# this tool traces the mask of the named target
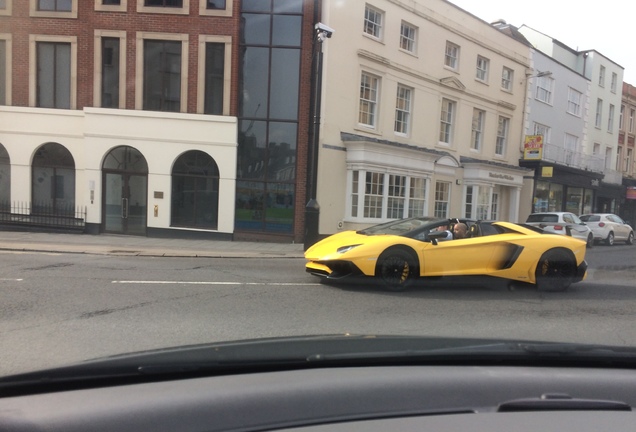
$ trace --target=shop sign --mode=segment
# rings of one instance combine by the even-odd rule
[[[636,200],[636,187],[627,187],[626,194],[626,199],[632,199]]]
[[[542,167],[541,176],[544,177],[553,177],[553,167],[549,166],[544,166],[546,167]]]
[[[543,139],[543,135],[526,135],[524,145],[524,160],[542,160]]]

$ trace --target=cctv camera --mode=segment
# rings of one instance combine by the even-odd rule
[[[320,22],[319,22],[315,24],[315,28],[318,33],[323,33],[326,37],[330,38],[335,31],[335,30],[324,24]]]

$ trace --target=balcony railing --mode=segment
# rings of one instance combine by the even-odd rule
[[[44,229],[66,230],[83,232],[85,228],[85,224],[87,211],[86,207],[67,205],[37,204],[19,202],[19,203],[0,202],[0,225],[18,227],[24,227]]]
[[[544,144],[543,151],[543,160],[549,161],[579,169],[597,172],[601,173],[604,172],[604,160],[602,157],[595,155],[590,155],[580,152],[565,149],[563,147],[552,144]]]
[[[604,171],[604,176],[603,181],[604,183],[613,184],[622,184],[622,177],[623,177],[621,172],[614,170],[607,169],[605,170]]]

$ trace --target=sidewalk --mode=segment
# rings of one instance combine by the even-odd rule
[[[58,253],[70,253],[128,256],[169,257],[247,258],[303,258],[303,243],[276,243],[210,240],[154,238],[103,234],[99,235],[0,231],[0,251],[24,251]]]

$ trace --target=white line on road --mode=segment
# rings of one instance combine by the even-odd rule
[[[280,286],[319,286],[319,283],[298,283],[258,282],[233,282],[211,281],[144,281],[122,280],[111,281],[114,284],[173,284],[196,285],[235,285],[233,286],[242,285],[257,285]]]
[[[19,279],[7,278],[6,278],[0,278],[0,281],[13,281],[17,282],[25,280],[20,278]]]

